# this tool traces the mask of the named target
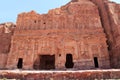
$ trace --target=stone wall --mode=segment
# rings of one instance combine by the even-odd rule
[[[86,70],[70,71],[32,71],[34,70],[30,71],[19,70],[15,71],[17,70],[13,70],[9,71],[11,70],[0,71],[0,79],[5,79],[10,80],[8,79],[12,80],[10,79],[19,80],[119,80],[120,78],[120,71],[119,69],[113,70],[115,69],[110,69],[106,70]]]

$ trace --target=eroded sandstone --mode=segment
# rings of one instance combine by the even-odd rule
[[[7,61],[8,56],[7,58],[7,56],[10,51],[11,41],[11,37],[13,33],[15,26],[14,24],[9,22],[10,23],[6,23],[0,24],[0,58],[1,56],[0,61],[0,66],[1,70],[3,68],[5,68]]]
[[[10,29],[5,27],[5,33],[10,35],[5,43],[1,42],[1,44],[5,44],[6,46],[10,45],[9,47],[1,47],[0,50],[7,51],[7,57],[3,57],[5,62],[0,64],[5,66],[0,68],[15,69],[17,68],[22,69],[34,69],[39,70],[46,69],[44,70],[56,69],[60,69],[65,70],[69,68],[72,68],[73,70],[80,69],[85,69],[106,68],[111,68],[110,64],[111,62],[112,67],[119,67],[119,34],[119,5],[111,2],[107,0],[72,0],[72,1],[62,7],[50,10],[47,14],[39,14],[34,11],[33,11],[26,13],[22,13],[18,15],[16,26],[16,27],[13,34]],[[5,38],[1,38],[0,40],[4,39]],[[4,30],[0,30],[1,32]],[[5,50],[1,49],[5,48]]]

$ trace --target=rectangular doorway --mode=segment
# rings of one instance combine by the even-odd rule
[[[99,68],[98,59],[97,57],[94,57],[94,62],[95,68]]]
[[[74,64],[73,62],[73,58],[72,54],[67,54],[66,57],[66,63],[65,64],[66,68],[73,68]]]
[[[46,70],[55,69],[55,55],[40,55],[40,69]]]
[[[21,58],[18,59],[17,67],[18,69],[22,69],[23,65],[23,59]]]

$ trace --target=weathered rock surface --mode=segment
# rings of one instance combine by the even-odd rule
[[[120,52],[120,27],[119,29],[120,25],[120,5],[112,2],[109,2],[107,5],[106,3],[109,15],[109,17],[111,28],[112,37],[113,37],[112,41],[109,45],[110,59],[111,57],[110,61],[111,59],[111,66],[115,68],[120,68],[120,56],[119,58]]]
[[[70,64],[75,63],[74,64],[73,68],[80,69],[88,69],[95,68],[95,64],[97,64],[96,68],[97,67],[102,68],[108,68],[110,67],[108,50],[107,47],[105,34],[102,26],[101,17],[99,13],[98,6],[95,5],[92,1],[86,0],[80,0],[78,1],[73,1],[64,6],[49,11],[48,14],[41,14],[43,15],[38,14],[34,11],[29,12],[27,13],[23,13],[18,15],[17,24],[17,26],[15,30],[14,35],[12,38],[12,43],[11,50],[9,54],[7,64],[7,68],[15,68],[19,67],[17,65],[21,57],[23,61],[22,65],[23,64],[22,68],[25,69],[42,69],[42,67],[48,66],[52,66],[52,62],[55,68],[56,69],[63,69],[67,68],[65,64]],[[40,57],[43,55],[51,55],[56,56],[54,60],[52,59],[50,64],[45,64],[50,59],[46,60]],[[73,60],[72,61],[67,63],[67,62],[66,58],[67,54],[71,54],[73,58]],[[95,63],[95,59],[96,57],[96,61]]]
[[[7,56],[10,50],[11,42],[11,37],[13,33],[15,25],[12,23],[2,23],[4,24],[0,24],[0,58],[1,56],[0,61],[0,68],[4,68],[6,66]]]
[[[120,5],[114,3],[107,0],[72,0],[72,1],[65,5],[59,8],[53,9],[48,12],[48,14],[39,14],[34,11],[33,11],[26,13],[22,13],[18,15],[16,27],[13,34],[11,31],[12,28],[3,27],[0,29],[2,36],[7,33],[8,39],[1,38],[1,43],[0,48],[1,54],[6,53],[10,53],[5,55],[7,57],[1,57],[3,58],[5,62],[0,64],[5,66],[5,68],[12,69],[20,68],[25,69],[38,69],[36,70],[45,69],[64,69],[68,68],[79,69],[86,69],[103,68],[118,67],[118,69],[120,65],[119,58],[120,49],[119,36],[119,15]],[[4,32],[2,28],[6,29],[4,30]],[[110,67],[110,63],[111,61],[111,65]],[[11,37],[12,34],[12,39]]]
[[[120,18],[119,20],[120,14],[120,4],[117,4],[113,2],[111,2],[107,0],[100,0],[102,1],[94,0],[90,0],[93,1],[97,6],[98,4],[98,7],[101,18],[102,25],[106,34],[108,47],[109,52],[110,56],[111,67],[118,68],[120,68],[120,59],[119,54],[120,56],[120,50],[119,52],[120,48],[120,39],[119,41],[120,35],[118,34],[120,34],[119,30],[120,30],[119,28],[120,24]]]

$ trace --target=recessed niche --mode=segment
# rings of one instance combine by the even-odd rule
[[[34,23],[38,22],[36,21],[35,19]]]
[[[59,57],[61,57],[61,54],[59,54]]]

